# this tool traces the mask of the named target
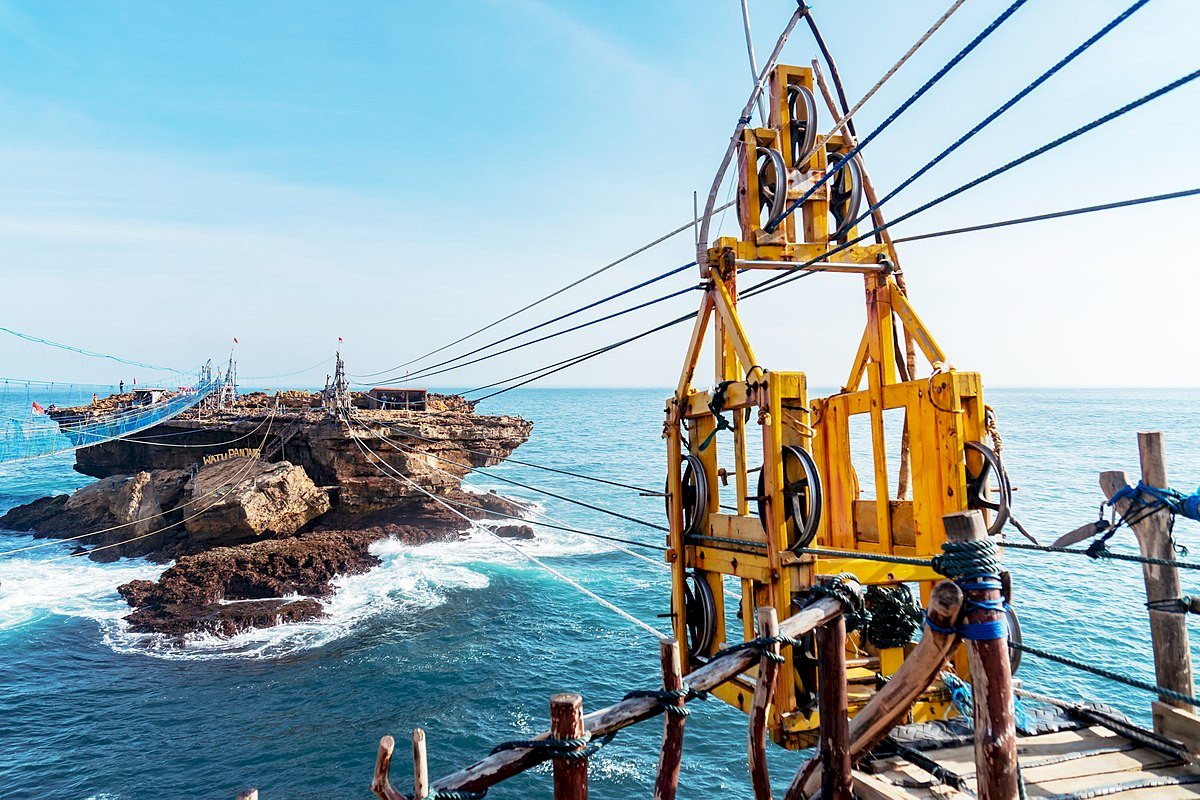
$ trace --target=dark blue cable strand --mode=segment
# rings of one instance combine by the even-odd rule
[[[685,288],[589,321],[501,350],[480,357],[472,360],[431,372],[422,373],[419,377],[426,378],[441,374],[468,366],[567,334],[646,308],[696,290],[698,286],[690,286]],[[409,378],[416,377],[410,374]]]
[[[742,300],[776,286],[783,285],[812,273],[803,271],[818,261],[823,260],[860,242],[880,231],[893,226],[929,209],[1079,137],[1191,82],[1200,76],[1200,70],[1195,70],[1135,100],[988,172],[907,212],[883,225],[834,248],[809,261],[801,263],[748,289],[739,296]]]
[[[603,298],[528,328],[446,360],[412,372],[408,377],[415,377],[427,374],[432,370],[456,362],[513,339],[535,331],[623,296],[696,266],[696,262],[692,261]]]
[[[845,155],[842,161],[848,161],[888,127],[931,88],[1025,4],[1028,0],[1015,0],[1003,13],[992,22],[913,94],[898,107],[877,127]],[[837,170],[827,170],[826,174],[802,196],[789,205],[778,218],[767,222],[766,231],[772,232],[819,189],[837,174]]]
[[[918,179],[1052,77],[1149,2],[1151,0],[1138,0],[1088,39],[1039,76],[953,143],[898,185],[863,213],[858,216],[850,228],[868,218],[875,211]]]

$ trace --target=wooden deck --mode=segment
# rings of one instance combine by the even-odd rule
[[[1179,798],[1200,798],[1200,767],[1185,759],[1131,740],[1100,725],[1018,738],[1018,756],[1029,797],[1062,800],[1089,800],[1094,797],[1117,798],[1124,800],[1175,800]],[[925,769],[902,755],[876,761],[854,774],[856,792],[864,800],[973,800],[976,796],[974,745],[959,746],[920,752]],[[944,771],[940,778],[930,773]]]

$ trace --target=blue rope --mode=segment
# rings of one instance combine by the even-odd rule
[[[4,327],[0,327],[0,331],[28,341],[72,352],[91,357],[106,359],[132,366],[167,372],[181,373],[186,370],[179,370],[169,367],[159,366],[147,363],[125,359],[112,355],[88,350],[52,341],[20,332]]]
[[[1148,3],[1151,0],[1138,0],[1088,39],[1039,76],[953,143],[902,182],[858,217],[850,227],[856,225],[925,174],[952,153],[1009,110]]]
[[[880,134],[939,81],[1023,5],[1028,0],[1017,0],[992,22],[913,94],[898,107],[874,130],[843,156],[842,162],[847,162]],[[837,174],[837,170],[827,170],[825,175],[803,195],[788,206],[778,218],[767,222],[766,231],[772,232],[819,189]]]
[[[1200,521],[1200,489],[1190,495],[1186,495],[1174,489],[1148,486],[1144,481],[1139,481],[1136,487],[1126,486],[1119,490],[1108,500],[1107,505],[1112,506],[1120,500],[1127,499],[1138,505],[1142,505],[1141,494],[1148,495],[1164,505],[1171,513],[1181,515],[1194,520]]]

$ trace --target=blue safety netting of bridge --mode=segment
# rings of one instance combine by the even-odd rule
[[[207,379],[192,387],[181,388],[170,396],[155,402],[139,405],[127,405],[108,412],[91,413],[87,407],[81,407],[78,414],[31,414],[28,419],[9,418],[4,429],[0,431],[0,462],[41,457],[94,445],[126,437],[170,419],[192,408],[219,390],[221,385],[219,380]]]

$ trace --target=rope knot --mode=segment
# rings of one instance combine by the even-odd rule
[[[999,574],[1001,562],[995,541],[991,537],[972,541],[956,542],[946,542],[942,544],[943,553],[932,558],[931,565],[934,570],[947,577],[956,580],[970,576]]]

